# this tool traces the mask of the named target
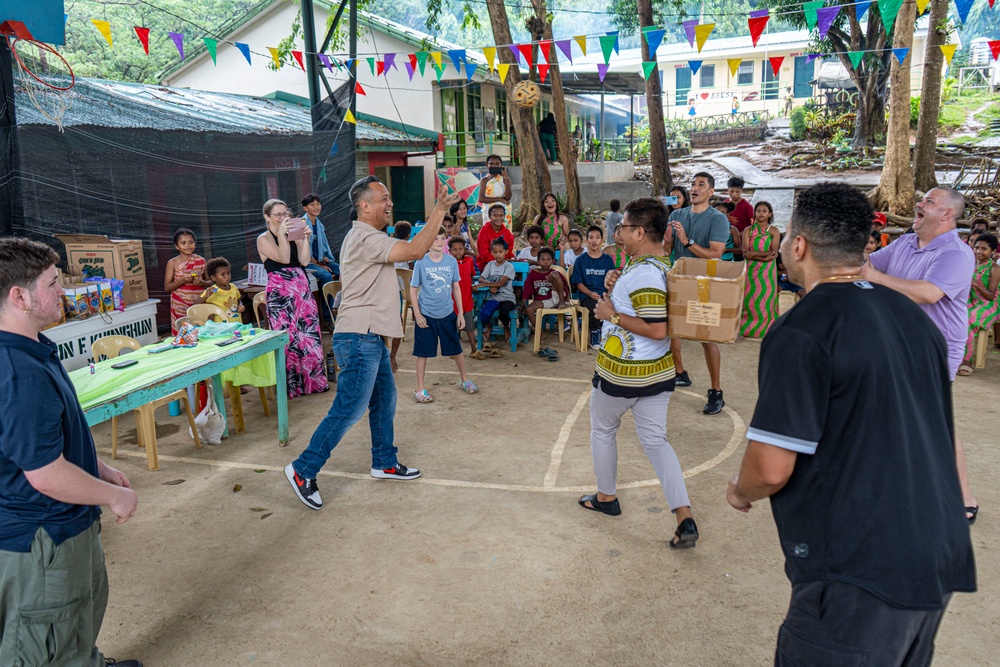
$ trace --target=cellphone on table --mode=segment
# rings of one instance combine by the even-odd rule
[[[679,200],[677,196],[662,196],[661,201],[666,205],[676,205]]]
[[[235,343],[242,341],[240,338],[232,338],[227,340],[216,343],[216,346],[223,347]]]
[[[129,360],[121,361],[111,365],[111,369],[121,369],[129,367],[138,364],[138,359],[130,359]]]
[[[287,239],[290,241],[295,241],[304,239],[305,237],[306,221],[301,218],[290,218],[287,226],[288,230]]]
[[[173,349],[173,345],[165,345],[156,347],[148,349],[147,352],[149,354],[156,354],[164,352]]]

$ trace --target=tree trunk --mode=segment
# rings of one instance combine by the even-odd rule
[[[658,65],[645,81],[649,129],[650,159],[652,170],[652,196],[667,195],[673,187],[673,183],[667,147],[662,95]],[[651,0],[637,0],[638,15],[641,28],[654,25],[652,4]],[[650,57],[648,45],[644,37],[640,36],[641,53],[643,61],[649,61]]]
[[[869,76],[864,86],[859,91],[859,98],[857,108],[857,115],[853,145],[858,148],[867,148],[880,144],[886,134],[885,114],[886,102],[884,90],[884,86],[878,86],[877,76]]]
[[[551,190],[551,180],[531,109],[522,109],[513,102],[515,85],[521,81],[520,73],[512,52],[507,48],[498,49],[499,62],[511,64],[504,86],[510,103],[508,107],[514,132],[518,142],[522,177],[521,207],[512,215],[520,225],[538,215],[542,194]],[[496,44],[513,44],[506,9],[502,0],[487,0],[487,7]]]
[[[874,200],[875,209],[887,208],[892,214],[903,215],[911,214],[914,209],[914,184],[910,161],[909,127],[910,123],[910,65],[913,53],[908,53],[901,66],[895,59],[891,65],[891,82],[888,131],[884,166]],[[907,2],[902,5],[895,24],[893,48],[912,48],[915,14],[915,4]]]
[[[914,178],[915,188],[925,193],[938,185],[935,174],[936,160],[936,146],[939,116],[941,104],[941,87],[943,55],[939,47],[946,42],[947,36],[946,26],[948,9],[948,0],[931,0],[928,35],[925,52],[925,62],[922,82],[914,161]]]

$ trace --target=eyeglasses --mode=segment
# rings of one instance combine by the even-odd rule
[[[289,218],[291,217],[290,213],[286,212],[276,213],[272,213],[269,217],[279,218],[280,219]]]
[[[625,227],[634,228],[641,228],[644,226],[642,225],[626,224],[622,224],[618,226],[621,228],[627,228]]]

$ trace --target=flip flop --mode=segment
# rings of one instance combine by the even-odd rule
[[[586,509],[604,513],[611,516],[617,516],[621,514],[620,504],[617,498],[613,500],[601,502],[597,498],[597,494],[595,493],[579,497],[578,504]],[[590,507],[585,503],[590,502]]]
[[[674,549],[689,548],[695,548],[699,535],[694,519],[689,518],[682,521],[675,532],[678,542],[672,540],[668,542],[669,546]]]
[[[479,360],[483,360],[487,359],[486,353],[481,350],[474,350],[470,355],[471,358]]]
[[[979,505],[972,507],[965,507],[965,511],[967,515],[972,515],[966,517],[968,521],[970,526],[975,524],[979,509]]]
[[[496,350],[495,348],[490,350],[489,354],[489,358],[501,358],[502,356],[501,352],[497,349]]]
[[[974,372],[974,368],[968,365],[964,364],[960,366],[958,372],[957,370],[957,375],[962,376],[971,376]]]

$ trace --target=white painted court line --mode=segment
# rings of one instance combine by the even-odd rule
[[[543,481],[543,488],[550,489],[554,488],[561,464],[561,460],[565,447],[568,442],[572,428],[584,407],[587,403],[592,391],[589,389],[583,392],[561,428],[554,447],[550,456],[550,465]]]
[[[521,374],[503,374],[467,372],[468,376],[495,378],[501,378],[518,379],[538,381],[539,380],[546,381],[585,384],[589,385],[593,382],[591,378],[583,379],[575,378],[529,375]],[[449,375],[453,375],[457,376],[457,371],[436,371],[426,370],[425,374]],[[404,369],[400,369],[396,373],[408,373],[415,374],[416,370]]]

